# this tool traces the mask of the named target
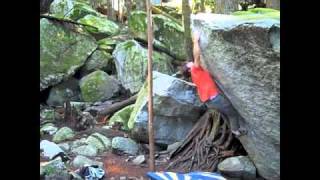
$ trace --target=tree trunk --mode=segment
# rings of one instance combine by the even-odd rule
[[[132,9],[132,2],[131,1],[133,0],[125,0],[126,9],[127,17],[129,17]]]
[[[107,0],[107,15],[109,19],[114,20],[115,20],[115,15],[113,7],[113,1],[115,0]]]
[[[266,4],[267,8],[270,8],[280,10],[280,0],[266,0]]]
[[[144,0],[136,0],[136,10],[146,11],[146,1]]]
[[[205,12],[205,0],[201,0],[200,6],[201,12]]]
[[[216,0],[215,3],[215,13],[222,14],[231,14],[233,12],[238,10],[239,9],[238,4],[239,6],[238,0]]]
[[[188,0],[182,0],[182,8],[183,22],[184,32],[185,44],[185,48],[188,60],[190,61],[193,60],[192,47],[191,30],[191,22],[190,17],[191,11]]]

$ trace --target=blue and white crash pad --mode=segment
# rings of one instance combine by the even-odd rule
[[[184,174],[180,173],[170,172],[148,172],[147,175],[151,180],[225,180],[227,179],[217,173],[203,172],[193,172]]]

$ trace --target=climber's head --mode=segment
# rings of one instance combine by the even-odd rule
[[[193,62],[189,61],[187,62],[186,62],[182,65],[181,69],[181,73],[184,77],[185,78],[189,78],[190,76],[191,66],[192,68]]]

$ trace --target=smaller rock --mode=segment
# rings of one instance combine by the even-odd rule
[[[48,162],[40,163],[40,168],[42,172],[40,172],[47,176],[50,175],[59,174],[61,172],[66,170],[66,167],[64,163],[63,163],[61,158],[59,157],[53,160]]]
[[[60,143],[62,144],[58,144],[58,145],[61,149],[65,151],[69,151],[70,149],[70,147],[69,143]]]
[[[228,158],[221,162],[218,166],[218,170],[223,174],[231,178],[240,178],[248,180],[255,180],[256,178],[256,169],[254,165],[251,161],[247,156],[239,156],[235,157],[232,157]]]
[[[53,142],[58,143],[62,142],[63,141],[68,140],[74,137],[75,134],[74,134],[73,130],[67,127],[62,127],[64,128],[59,129],[53,137]]]
[[[93,128],[96,123],[96,121],[94,117],[88,112],[84,112],[86,111],[82,112],[81,113],[81,117],[79,121],[76,125],[77,130],[84,130],[88,129]]]
[[[119,137],[114,137],[112,140],[112,149],[116,150],[117,151],[123,152],[128,154],[135,155],[138,153],[139,149],[139,148],[136,142],[129,138]]]
[[[126,176],[122,176],[118,179],[123,180],[127,180],[127,177]]]
[[[93,134],[87,138],[86,143],[90,145],[94,146],[99,150],[97,151],[102,152],[110,149],[111,147],[111,140],[104,136],[98,133],[95,133]]]
[[[55,124],[51,123],[49,123],[45,124],[40,130],[40,133],[52,135],[56,133],[58,130],[58,128],[53,125]]]
[[[140,155],[136,157],[132,162],[137,165],[139,165],[145,162],[145,156],[144,155]]]
[[[98,150],[95,146],[89,145],[84,145],[79,147],[78,147],[72,150],[72,152],[78,155],[89,156],[96,156],[98,152]]]
[[[71,143],[71,150],[72,150],[78,147],[83,145],[87,145],[86,140],[86,138],[83,138],[76,140]]]
[[[80,87],[83,100],[87,102],[93,102],[106,100],[110,98],[116,94],[119,90],[119,85],[117,81],[113,78],[103,71],[99,70],[97,70],[83,77],[80,81]]]
[[[64,153],[64,151],[56,144],[47,140],[42,140],[40,143],[40,148],[42,151],[43,156],[48,158],[51,159],[55,156],[60,153]]]
[[[51,88],[50,91],[49,96],[46,102],[47,102],[48,105],[53,106],[63,106],[64,102],[68,100],[73,101],[77,101],[81,100],[79,85],[79,84],[78,80],[74,78],[71,78]]]
[[[78,168],[80,168],[84,166],[85,165],[97,165],[102,168],[103,167],[103,163],[101,162],[95,161],[88,158],[84,156],[80,155],[79,155],[77,156],[76,156],[72,163],[73,167]]]
[[[40,111],[40,118],[44,119],[45,120],[49,120],[53,121],[54,119],[54,110],[52,109],[44,109]]]

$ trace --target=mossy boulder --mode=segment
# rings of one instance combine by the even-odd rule
[[[252,8],[254,9],[250,9],[247,11],[237,11],[231,14],[236,16],[247,20],[252,19],[252,20],[261,19],[272,18],[270,19],[280,20],[280,11],[278,10],[266,8]]]
[[[106,73],[103,71],[99,70],[91,73],[84,77],[80,80],[80,87],[83,100],[87,102],[94,102],[106,100],[114,96],[119,90],[119,86],[117,81],[111,77]]]
[[[115,60],[115,62],[118,78],[124,88],[128,89],[132,93],[138,92],[145,81],[147,69],[147,49],[141,46],[137,41],[133,40],[129,40],[118,44],[113,52],[113,56]],[[152,56],[153,60],[153,69],[166,74],[170,74],[174,71],[171,64],[172,58],[164,53],[156,52],[158,51],[154,51]]]
[[[95,146],[97,148],[98,152],[103,152],[107,150],[111,149],[111,141],[110,139],[106,137],[101,134],[97,133],[94,133],[91,135],[86,139],[86,143],[89,145]]]
[[[84,28],[89,32],[93,34],[97,34],[102,35],[109,36],[118,34],[120,31],[119,27],[117,24],[110,20],[108,20],[106,16],[104,17],[100,17],[89,14],[84,17],[78,20],[80,23],[88,25],[93,26],[93,27],[85,26]],[[96,28],[93,28],[94,26]]]
[[[62,127],[64,128],[59,129],[55,134],[53,137],[52,141],[56,143],[59,143],[63,141],[68,140],[74,137],[75,135],[72,129],[71,129],[67,127]]]
[[[113,57],[112,56],[112,55],[102,50],[96,50],[86,62],[85,65],[81,68],[81,72],[82,76],[93,72],[97,70],[107,71],[109,66],[109,64]]]
[[[85,62],[87,58],[97,47],[96,41],[93,37],[82,34],[71,30],[66,28],[59,24],[50,21],[44,18],[40,19],[40,91],[57,84],[75,74],[76,70],[80,68]]]
[[[51,14],[56,17],[63,18],[69,18],[73,20],[77,20],[89,14],[95,15],[96,16],[100,16],[101,14],[91,7],[89,2],[85,1],[77,0],[54,0],[51,5],[50,8],[50,14]]]
[[[98,41],[98,43],[99,47],[98,45],[98,49],[101,50],[111,53],[112,53],[117,43],[119,43],[121,42],[110,38],[105,38]]]
[[[129,130],[128,126],[128,122],[132,111],[133,111],[134,107],[134,104],[127,106],[122,109],[118,111],[111,117],[109,121],[109,125],[114,125],[116,122],[121,124],[123,125],[123,129],[125,130]]]
[[[67,100],[72,101],[80,101],[81,99],[80,89],[79,86],[79,82],[78,80],[74,78],[71,78],[51,88],[50,91],[49,96],[46,102],[47,102],[48,105],[53,106],[63,106],[63,105]]]
[[[186,57],[184,38],[184,32],[183,27],[172,20],[160,14],[157,14],[152,16],[153,17],[154,27],[153,31],[156,42],[155,41],[155,46],[160,48],[174,57],[183,61]],[[128,20],[128,26],[131,33],[134,37],[142,40],[147,41],[147,17],[145,12],[141,11],[133,11],[130,16]]]

